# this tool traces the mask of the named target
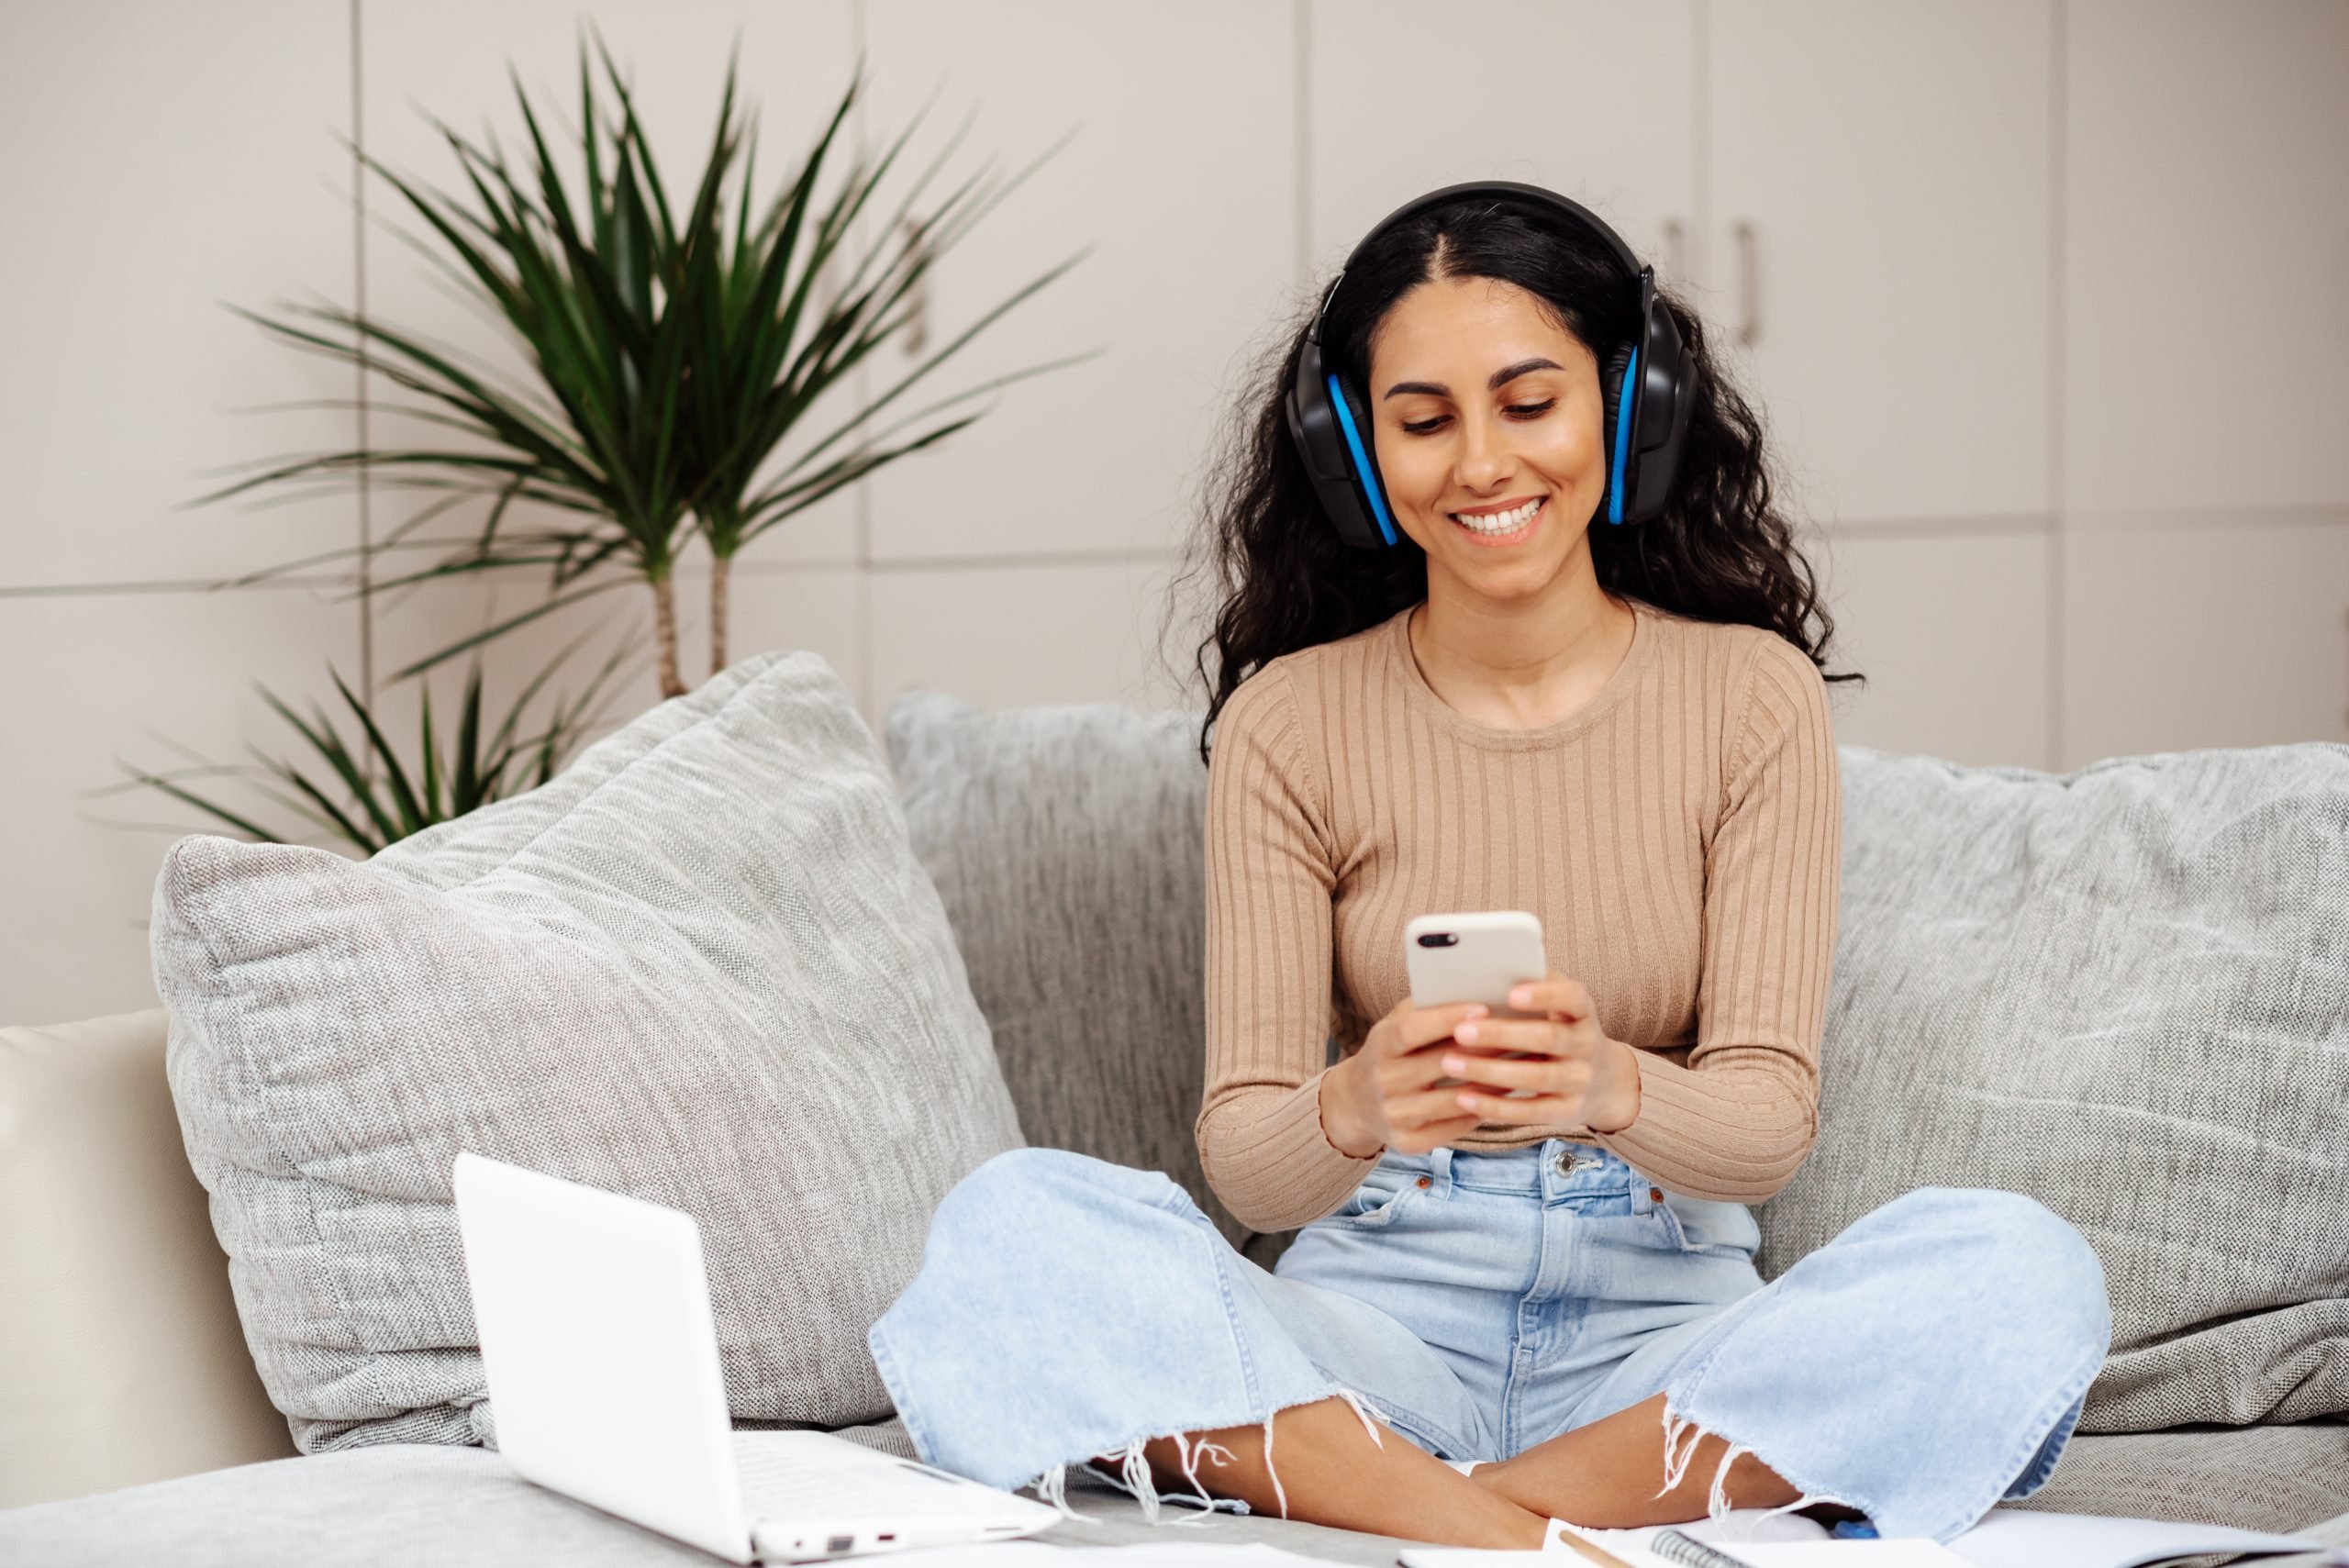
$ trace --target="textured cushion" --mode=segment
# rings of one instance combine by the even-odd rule
[[[2008,1507],[2133,1518],[2165,1518],[2296,1533],[2349,1511],[2349,1424],[2305,1424],[2075,1437],[2067,1443],[2047,1485],[2032,1497]]]
[[[715,1559],[518,1479],[502,1457],[475,1449],[396,1445],[250,1466],[0,1514],[0,1562],[62,1568],[363,1568],[416,1563],[439,1568],[489,1568],[558,1562],[568,1568],[706,1567]],[[2343,1518],[2318,1527],[2324,1507],[2343,1506],[2349,1428],[2301,1426],[2239,1432],[2073,1439],[2047,1486],[2026,1504],[2076,1512],[2199,1519],[2349,1541]],[[1137,1500],[1074,1471],[1067,1501],[1092,1522],[1060,1520],[1037,1538],[1051,1546],[1270,1546],[1308,1558],[1391,1568],[1402,1539],[1263,1515],[1219,1513],[1195,1523],[1152,1526],[1142,1518]],[[893,1423],[842,1433],[874,1447],[910,1457],[902,1428]]]
[[[229,1294],[227,1262],[206,1218],[205,1193],[189,1169],[164,1075],[165,1015],[152,1010],[45,1029],[0,1029],[0,1508],[287,1454],[293,1448],[254,1372]]]
[[[1920,1184],[1982,1185],[2031,1193],[2079,1227],[2103,1261],[2114,1311],[2113,1353],[2088,1395],[2081,1431],[2143,1431],[2195,1422],[2298,1421],[2349,1410],[2349,745],[2308,743],[2114,759],[2061,776],[1842,748],[1846,853],[1839,942],[1824,1046],[1820,1137],[1808,1162],[1764,1213],[1763,1269],[1773,1275],[1877,1205]]]
[[[1204,816],[1207,771],[1197,751],[1202,713],[1144,713],[1125,703],[1043,706],[991,714],[949,694],[914,689],[895,700],[883,728],[913,845],[942,898],[1029,1141],[1169,1174],[1192,1195],[1232,1243],[1264,1263],[1266,1250],[1217,1199],[1204,1179],[1193,1130],[1204,1084]]]
[[[190,1155],[230,1261],[230,1282],[264,1383],[304,1451],[404,1440],[472,1442],[490,1432],[451,1195],[451,1162],[465,1148],[687,1209],[702,1225],[729,1400],[737,1416],[834,1425],[886,1417],[891,1406],[865,1347],[865,1329],[913,1275],[934,1205],[972,1167],[1019,1140],[1017,1121],[936,893],[915,859],[880,751],[834,672],[813,652],[752,658],[591,747],[551,784],[352,862],[325,851],[195,837],[173,845],[157,882],[152,938],[158,984],[172,1017],[168,1072]]]
[[[55,1568],[712,1568],[716,1558],[521,1480],[500,1455],[474,1449],[402,1444],[261,1464],[0,1514],[0,1563]],[[1079,1473],[1072,1477],[1068,1503],[1094,1522],[1060,1519],[1036,1539],[1051,1546],[1235,1546],[1262,1541],[1301,1555],[1374,1568],[1393,1568],[1398,1539],[1267,1516],[1218,1514],[1201,1522],[1155,1527],[1142,1519],[1136,1500]],[[883,1428],[843,1434],[897,1452]]]

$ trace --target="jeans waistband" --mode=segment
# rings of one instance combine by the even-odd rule
[[[1408,1154],[1389,1151],[1382,1156],[1379,1164],[1430,1177],[1432,1190],[1447,1191],[1455,1184],[1476,1190],[1545,1195],[1619,1193],[1647,1184],[1620,1157],[1602,1148],[1560,1137],[1515,1149],[1486,1152],[1442,1146],[1425,1153]]]

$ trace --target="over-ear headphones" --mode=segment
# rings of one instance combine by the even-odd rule
[[[1662,511],[1677,468],[1694,399],[1697,374],[1675,317],[1655,296],[1653,268],[1642,265],[1622,239],[1588,208],[1544,188],[1517,182],[1468,182],[1429,192],[1386,216],[1354,249],[1325,296],[1302,350],[1285,403],[1288,426],[1325,510],[1346,543],[1369,550],[1392,547],[1402,538],[1389,511],[1373,451],[1368,399],[1323,363],[1320,338],[1332,299],[1364,251],[1383,231],[1429,208],[1464,197],[1484,196],[1536,206],[1597,234],[1640,287],[1641,337],[1609,350],[1600,375],[1609,459],[1608,481],[1598,511],[1611,524],[1643,521]]]

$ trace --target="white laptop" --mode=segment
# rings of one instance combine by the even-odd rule
[[[499,1451],[527,1479],[739,1563],[787,1562],[1032,1535],[1060,1519],[1052,1507],[819,1431],[732,1432],[697,1226],[686,1213],[466,1152],[456,1157],[452,1183]]]

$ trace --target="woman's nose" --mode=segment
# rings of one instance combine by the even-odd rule
[[[1508,472],[1511,464],[1505,431],[1483,418],[1464,418],[1460,423],[1461,441],[1455,462],[1457,479],[1464,488],[1482,492]]]

